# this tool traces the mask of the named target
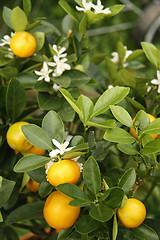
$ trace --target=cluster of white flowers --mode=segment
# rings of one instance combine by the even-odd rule
[[[4,56],[8,58],[13,58],[14,54],[11,49],[10,47],[7,47],[10,46],[10,41],[13,36],[15,33],[11,32],[11,36],[5,35],[1,40],[0,47],[4,47],[5,45],[9,45],[6,47],[6,50],[9,52]]]
[[[71,151],[74,147],[71,147],[67,148],[69,144],[69,140],[73,137],[69,135],[68,134],[67,140],[62,144],[60,144],[57,140],[53,139],[52,140],[53,144],[58,148],[53,150],[49,153],[49,155],[51,158],[51,159],[45,166],[46,170],[46,174],[47,174],[49,169],[54,163],[54,162],[58,155],[60,155],[58,156],[62,155],[67,152]],[[72,159],[73,160],[79,165],[80,169],[81,172],[83,169],[83,164],[81,163],[76,162],[78,161],[79,157],[77,157]]]
[[[101,0],[97,0],[97,5],[93,4],[91,1],[87,2],[85,1],[87,0],[82,0],[82,2],[83,8],[78,6],[76,6],[76,8],[78,11],[82,11],[85,12],[89,10],[90,12],[92,8],[94,9],[94,13],[97,14],[102,14],[100,13],[107,14],[111,13],[111,12],[109,8],[105,8],[104,10],[104,6],[101,4]]]
[[[57,45],[53,45],[53,49],[56,54],[53,57],[54,62],[43,62],[43,66],[41,70],[39,71],[36,70],[35,73],[36,75],[40,76],[37,80],[39,81],[44,79],[46,82],[50,82],[50,74],[52,71],[52,76],[55,77],[61,76],[62,74],[65,70],[69,70],[71,69],[70,65],[66,63],[68,59],[66,58],[67,54],[68,53],[64,53],[66,49],[65,47],[58,47]],[[53,89],[56,91],[61,87],[55,83],[54,82]],[[49,68],[49,66],[55,68],[53,69]]]
[[[157,79],[152,79],[151,82],[152,84],[157,85],[158,85],[158,90],[157,90],[159,94],[160,92],[160,72],[158,69],[157,71]]]
[[[131,50],[127,50],[127,48],[128,47],[124,46],[126,52],[123,60],[123,65],[125,68],[128,64],[126,61],[128,57],[132,54],[133,51]],[[111,58],[111,61],[117,64],[119,63],[119,56],[117,52],[112,52],[112,54],[111,54],[113,58]]]

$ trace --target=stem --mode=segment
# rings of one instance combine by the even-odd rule
[[[88,239],[88,234],[81,234],[82,238],[82,240],[88,240],[89,238]]]

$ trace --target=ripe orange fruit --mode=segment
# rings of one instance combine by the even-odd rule
[[[133,137],[134,137],[138,140],[136,133],[134,129],[135,128],[130,128],[130,131]],[[153,115],[149,114],[147,114],[150,120],[150,123],[154,121],[156,119]],[[157,139],[158,138],[158,134],[152,134],[150,135],[153,139]],[[133,120],[134,123],[135,119],[135,117]]]
[[[70,159],[66,160],[62,160],[53,164],[49,169],[47,175],[48,181],[54,186],[56,186],[60,184],[67,183],[71,183],[75,184],[79,179],[80,175],[80,169],[78,165],[74,160],[69,160]]]
[[[17,122],[10,126],[7,132],[7,141],[10,147],[16,151],[19,152],[25,152],[31,148],[32,146],[33,145],[29,142],[28,142],[23,133],[21,128],[24,124],[25,125],[30,123],[26,122],[20,121],[22,122]]]
[[[44,155],[46,151],[46,149],[42,149],[35,146],[32,146],[27,152],[27,153],[31,153],[37,155]]]
[[[37,192],[39,187],[39,183],[34,180],[30,178],[30,179],[26,185],[26,188],[31,191],[33,192]]]
[[[10,47],[14,54],[19,57],[24,58],[26,58],[32,56],[36,49],[36,41],[33,35],[25,31],[19,31],[21,32],[16,32],[11,39],[10,43]]]
[[[55,191],[49,195],[45,203],[43,213],[46,221],[52,228],[59,229],[65,229],[70,227],[74,224],[78,217],[80,212],[80,207],[74,207],[69,205],[69,203],[72,199],[69,197],[57,191]]]
[[[134,198],[129,198],[131,199],[128,199],[126,204],[123,208],[119,208],[117,212],[118,218],[122,225],[128,228],[135,228],[142,224],[146,216],[146,209],[143,203],[140,201]]]

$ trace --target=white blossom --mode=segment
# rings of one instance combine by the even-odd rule
[[[157,72],[157,79],[152,79],[151,82],[152,84],[157,85],[158,85],[158,93],[160,93],[160,72],[158,69]]]
[[[53,47],[53,49],[56,53],[58,58],[62,58],[68,56],[66,55],[68,54],[63,52],[67,49],[64,47],[58,47],[58,46],[54,44]]]
[[[59,89],[60,88],[62,87],[57,84],[55,82],[53,85],[53,89],[56,93]]]
[[[39,71],[36,70],[35,73],[36,75],[40,76],[37,80],[39,81],[43,79],[47,82],[50,82],[50,78],[49,75],[52,71],[53,70],[49,69],[48,68],[47,62],[43,62],[43,68]]]
[[[54,160],[50,160],[46,165],[45,163],[45,170],[46,168],[45,173],[47,174],[50,167],[54,164]],[[48,179],[47,178],[47,180],[48,180]]]
[[[58,154],[63,155],[64,153],[69,151],[73,149],[74,147],[67,148],[68,144],[69,146],[69,141],[66,141],[62,144],[60,144],[57,140],[53,139],[52,140],[53,144],[58,148],[53,150],[49,153],[49,156],[52,158],[56,158]]]
[[[77,6],[76,7],[77,10],[80,11],[84,11],[85,12],[89,10],[90,11],[92,6],[92,2],[91,1],[87,2],[85,1],[87,0],[82,0],[82,4],[84,8]]]
[[[131,50],[127,50],[127,48],[128,47],[124,46],[126,53],[125,51],[125,55],[123,61],[123,66],[125,67],[129,64],[126,62],[127,58],[131,55],[129,54],[132,54],[133,51]],[[117,64],[119,63],[119,56],[117,52],[112,52],[111,54],[113,58],[111,58],[111,61]]]
[[[108,89],[110,89],[114,87],[113,85],[108,85]]]
[[[93,4],[92,3],[92,8],[93,8],[95,13],[97,14],[104,13],[102,14],[107,14],[111,13],[110,9],[109,8],[105,8],[104,10],[104,6],[101,4],[101,0],[97,0],[97,5]]]
[[[65,62],[68,60],[67,58],[59,59],[59,57],[55,56],[53,58],[55,62],[49,62],[48,65],[53,67],[57,67],[54,69],[53,75],[52,73],[53,77],[56,77],[62,75],[62,74],[65,70],[69,70],[71,69],[70,65]]]
[[[0,43],[0,46],[9,45],[10,45],[10,41],[13,36],[15,33],[11,32],[11,37],[7,35],[6,35],[1,39],[2,43]]]

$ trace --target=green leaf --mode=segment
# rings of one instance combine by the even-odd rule
[[[15,32],[22,31],[24,31],[26,29],[28,21],[26,15],[23,10],[19,7],[15,7],[11,12],[11,24]]]
[[[12,60],[3,56],[0,56],[0,67],[1,67],[7,64]]]
[[[54,186],[50,184],[47,180],[47,178],[46,181],[41,182],[43,183],[40,183],[38,190],[39,195],[43,198],[47,196],[51,193],[54,188]]]
[[[71,78],[67,76],[64,74],[58,77],[55,77],[54,79],[55,83],[56,83],[65,88],[68,88],[69,87],[71,82]]]
[[[141,110],[136,114],[134,124],[136,123],[136,126],[138,126],[138,128],[142,130],[146,128],[148,126],[149,122],[150,122],[149,117],[145,111]]]
[[[137,58],[141,55],[143,54],[143,50],[142,49],[139,49],[135,50],[128,56],[126,60],[127,62],[130,61],[131,61]]]
[[[72,198],[73,199],[75,199],[75,201],[73,200],[68,204],[72,206],[77,206],[81,207],[84,206],[88,206],[92,203],[88,198],[86,194],[77,186],[73,184],[67,183],[63,184],[61,184],[56,187],[57,190],[66,195]]]
[[[65,0],[61,0],[58,2],[61,7],[76,21],[79,22],[79,19],[77,14],[76,13],[71,7]]]
[[[26,15],[27,16],[28,16],[31,10],[31,6],[32,8],[31,4],[31,0],[23,0],[23,8]]]
[[[157,69],[160,63],[159,56],[160,58],[160,51],[151,43],[145,42],[141,42],[142,47],[145,54],[148,59],[152,64],[156,66]]]
[[[97,162],[93,157],[89,157],[87,161],[84,163],[83,170],[83,176],[84,182],[90,191],[94,193],[95,195],[100,191],[101,187],[101,176],[99,167]]]
[[[51,140],[47,134],[43,129],[38,126],[34,124],[27,124],[27,128],[26,125],[21,127],[24,134],[27,139],[31,144],[40,148],[45,149],[52,150],[53,148],[53,146]]]
[[[94,105],[91,99],[86,96],[82,95],[80,95],[80,97],[78,99],[77,103],[78,105],[80,110],[83,114],[84,123],[86,124],[86,122],[90,120],[92,113],[93,113]]]
[[[68,91],[64,89],[60,89],[60,91],[65,98],[72,107],[78,114],[83,121],[83,114],[78,105],[77,101],[73,99],[69,92]]]
[[[63,240],[67,239],[68,235],[71,233],[72,229],[72,227],[69,228],[60,230],[59,234],[58,235],[57,240]]]
[[[94,219],[92,218],[88,215],[83,215],[77,222],[76,220],[75,227],[76,229],[79,233],[84,234],[90,233],[94,231],[99,227],[100,223]]]
[[[12,29],[11,21],[10,17],[11,19],[11,14],[12,10],[9,8],[5,6],[3,8],[3,14],[2,12],[4,22]]]
[[[127,96],[129,92],[129,88],[123,87],[115,87],[107,90],[100,96],[95,105],[93,115],[92,113],[92,117],[102,114],[104,112],[109,109],[110,105],[113,105],[119,102],[125,97]]]
[[[0,222],[3,222],[3,218],[0,210]]]
[[[14,79],[11,79],[9,83],[7,88],[6,99],[6,107],[7,113],[10,118],[12,121],[12,122],[20,116],[24,110],[26,105],[26,94],[24,89],[17,79],[13,78]]]
[[[87,152],[80,152],[76,151],[78,152],[74,152],[70,151],[72,152],[67,153],[62,156],[62,159],[70,159],[78,157],[83,155]]]
[[[87,25],[87,16],[85,13],[79,25],[79,31],[81,34],[85,34],[86,33]]]
[[[113,215],[113,210],[110,208],[106,206],[102,206],[98,205],[98,206],[92,208],[89,213],[91,217],[92,217],[98,221],[103,222],[105,222],[111,219]]]
[[[1,184],[0,191],[0,208],[4,206],[3,205],[7,202],[11,195],[14,188],[16,182],[14,181],[9,180],[5,179],[2,179],[4,180],[0,179],[2,180]]]
[[[122,201],[124,196],[124,192],[122,188],[118,187],[114,187],[107,190],[109,192],[109,196],[104,200],[104,204],[113,209],[115,209],[121,206]]]
[[[134,88],[136,87],[136,78],[125,69],[123,69],[119,71],[116,76],[116,80],[115,80],[117,85],[126,86],[128,86]]]
[[[123,44],[121,44],[123,43],[119,41],[117,44],[117,50],[119,57],[119,62],[122,62],[125,56],[126,52],[126,51]]]
[[[58,110],[61,106],[61,101],[58,100],[56,96],[52,95],[47,92],[39,92],[38,95],[38,104],[40,108],[40,109],[45,110]],[[45,91],[49,89],[47,85],[47,89],[45,89]]]
[[[136,109],[140,109],[145,110],[145,107],[135,100],[133,98],[127,97],[127,99]]]
[[[11,212],[8,216],[6,220],[7,223],[14,223],[16,222],[29,220],[38,218],[43,216],[44,201],[37,201],[37,202],[26,204],[23,205],[17,208]]]
[[[45,41],[45,34],[42,32],[34,32],[33,35],[35,37],[36,41],[36,52],[37,52],[42,49],[43,46]]]
[[[118,230],[118,226],[116,214],[115,212],[114,216],[113,225],[112,236],[112,240],[116,240],[117,238]]]
[[[134,155],[139,154],[139,153],[135,147],[133,145],[129,144],[117,144],[117,148],[122,152],[128,155]]]
[[[35,84],[37,80],[37,78],[34,73],[30,72],[22,72],[20,73],[16,76],[16,77],[20,83],[25,89],[34,87]]]
[[[87,121],[86,125],[90,127],[95,127],[103,129],[116,127],[115,120],[114,119],[110,119],[99,123],[96,123],[91,121]]]
[[[114,80],[116,78],[117,72],[117,68],[115,64],[115,63],[112,62],[110,58],[106,57],[106,61],[107,69],[112,80]]]
[[[131,189],[134,185],[136,181],[136,174],[135,169],[131,168],[127,170],[123,175],[119,181],[119,187],[121,187],[124,191],[127,195]]]
[[[42,127],[48,135],[50,138],[51,139],[56,139],[58,142],[63,143],[65,136],[64,126],[62,121],[59,115],[54,111],[49,111],[45,116],[43,119],[42,123]]]
[[[151,239],[155,240],[159,240],[159,238],[156,232],[152,229],[146,225],[144,224],[143,224],[138,227],[131,229],[132,233],[138,238],[142,240],[151,240]]]
[[[115,128],[107,129],[105,133],[103,138],[106,140],[113,142],[125,144],[130,144],[134,142],[135,142],[135,138],[133,137],[127,132],[123,129],[116,127]]]
[[[81,71],[75,69],[71,69],[73,70],[67,71],[63,74],[71,79],[71,82],[70,87],[78,87],[79,85],[83,85],[88,83],[88,81],[89,83],[91,79],[88,75]]]
[[[17,172],[26,172],[39,168],[43,166],[47,163],[49,162],[50,158],[49,158],[45,156],[41,156],[32,154],[29,154],[23,157],[18,161],[14,167],[14,171]]]
[[[133,127],[133,122],[131,117],[129,113],[122,107],[118,106],[112,106],[114,105],[110,106],[110,110],[111,108],[112,113],[117,120],[124,125],[129,127]]]
[[[29,175],[25,172],[23,175],[22,184],[21,185],[21,189],[23,189],[30,179]]]
[[[12,77],[15,77],[18,73],[18,69],[15,67],[3,67],[5,68],[0,68],[0,76],[4,77],[5,79],[9,81]]]
[[[143,133],[148,134],[160,134],[160,119],[156,119],[152,122],[151,122],[143,132]]]
[[[142,151],[142,154],[147,155],[153,153],[159,152],[160,150],[160,139],[156,139],[156,140],[150,142],[145,145]]]

